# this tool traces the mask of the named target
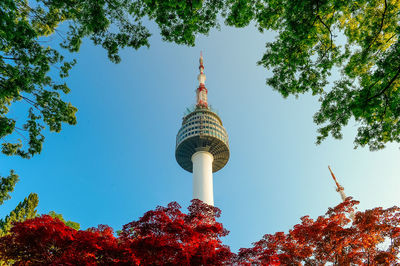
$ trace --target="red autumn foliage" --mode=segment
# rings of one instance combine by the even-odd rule
[[[0,238],[0,258],[12,260],[17,265],[45,264],[58,265],[217,265],[321,265],[329,264],[342,265],[392,265],[398,263],[400,240],[400,210],[397,206],[387,209],[377,208],[363,212],[357,212],[353,221],[348,218],[357,202],[348,198],[345,202],[328,210],[326,214],[314,220],[307,216],[301,217],[301,223],[296,225],[286,234],[282,232],[266,235],[251,248],[241,249],[237,255],[231,253],[229,247],[222,245],[220,238],[227,235],[228,231],[214,219],[220,216],[220,210],[195,199],[188,209],[188,214],[181,213],[179,204],[174,202],[165,207],[159,207],[146,213],[139,220],[126,224],[119,236],[115,237],[111,228],[106,226],[101,226],[83,231],[77,231],[64,225],[61,221],[45,215],[40,217],[15,224],[10,235]]]
[[[354,207],[359,202],[348,199],[334,208],[330,208],[325,215],[314,220],[306,216],[301,218],[301,223],[296,225],[286,234],[282,232],[264,235],[263,239],[253,244],[253,248],[241,249],[236,259],[238,264],[248,265],[259,264],[268,264],[273,259],[278,258],[282,265],[323,265],[331,263],[335,265],[392,265],[398,262],[400,242],[400,208],[394,207],[387,209],[377,208],[363,212],[357,212],[353,221],[348,218]]]
[[[188,207],[189,213],[184,215],[179,209],[181,207],[175,202],[169,204],[168,207],[157,207],[156,210],[147,212],[139,221],[130,223],[124,226],[120,238],[128,247],[129,250],[133,250],[143,265],[220,265],[224,262],[228,261],[233,256],[229,248],[221,244],[220,238],[227,235],[228,231],[223,228],[222,224],[215,221],[215,218],[220,216],[221,211],[214,207],[205,204],[198,200],[194,200],[192,205]]]
[[[61,220],[45,215],[18,223],[11,229],[11,233],[1,238],[0,245],[0,258],[13,260],[16,265],[47,265],[51,264],[56,265],[64,264],[71,265],[86,265],[101,264],[106,265],[124,261],[129,262],[138,262],[134,256],[125,256],[124,248],[114,236],[111,228],[107,226],[101,226],[83,231],[78,231],[65,225]]]
[[[16,265],[49,265],[92,265],[96,264],[103,265],[205,265],[220,265],[230,260],[233,254],[228,247],[221,244],[220,237],[226,236],[228,232],[222,225],[214,220],[221,214],[219,209],[205,204],[198,200],[194,200],[189,208],[189,213],[185,214],[180,211],[180,206],[175,202],[171,203],[166,207],[157,207],[156,210],[150,211],[137,221],[125,225],[119,237],[115,237],[111,228],[107,226],[101,226],[83,231],[77,231],[67,226],[59,220],[46,215],[19,223],[15,224],[10,234],[0,239],[0,257],[4,259],[13,260]]]

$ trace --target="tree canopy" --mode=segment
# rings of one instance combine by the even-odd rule
[[[307,216],[301,217],[301,223],[294,226],[288,233],[280,232],[273,234],[267,234],[250,248],[241,248],[237,254],[232,253],[228,246],[222,244],[221,239],[229,233],[216,219],[220,216],[220,209],[207,205],[198,200],[193,200],[187,214],[181,212],[178,203],[172,202],[166,207],[159,207],[146,213],[136,221],[126,224],[116,238],[111,227],[103,225],[85,230],[73,229],[57,218],[46,215],[16,223],[9,234],[0,238],[0,256],[21,265],[32,264],[58,264],[113,265],[117,264],[138,265],[321,265],[329,264],[340,265],[392,265],[399,263],[400,233],[400,208],[394,207],[386,209],[380,208],[357,212],[353,220],[349,218],[358,202],[348,198],[334,208],[329,208],[325,215],[320,216],[315,220]]]
[[[108,0],[102,1],[80,0],[40,0],[30,3],[25,0],[4,0],[0,4],[0,137],[3,141],[2,152],[7,155],[18,155],[24,158],[29,158],[40,152],[45,138],[43,131],[46,127],[51,131],[60,132],[63,123],[75,125],[77,108],[62,99],[63,94],[67,94],[70,90],[65,81],[76,61],[66,61],[63,52],[77,52],[86,36],[96,45],[100,45],[107,51],[109,60],[116,63],[120,62],[119,49],[127,47],[136,49],[149,46],[150,31],[142,24],[146,18],[153,20],[160,26],[162,36],[167,41],[171,41],[181,44],[194,45],[196,33],[207,34],[209,30],[217,25],[217,13],[223,6],[223,1],[154,1]],[[27,119],[19,121],[7,115],[11,104],[22,101],[27,108]],[[60,38],[60,46],[49,45],[49,39],[52,35]],[[66,32],[58,30],[61,24],[67,28]]]
[[[42,131],[47,126],[51,131],[60,132],[62,123],[75,124],[77,108],[62,100],[61,96],[70,90],[64,80],[75,61],[66,62],[59,48],[48,46],[48,36],[56,34],[61,38],[60,46],[70,52],[78,51],[84,37],[89,36],[94,43],[105,48],[111,61],[119,63],[118,49],[126,46],[136,48],[147,44],[147,39],[149,35],[140,23],[130,22],[126,16],[133,3],[124,0],[94,1],[52,1],[37,1],[34,5],[24,0],[4,0],[0,4],[0,138],[3,139],[2,152],[8,155],[18,155],[25,158],[29,158],[41,151],[44,138]],[[10,105],[21,100],[29,107],[26,121],[18,121],[11,117],[7,117]],[[4,139],[13,133],[17,133],[18,138],[22,138],[28,147],[24,150],[21,139]],[[65,23],[69,30],[66,34],[61,34],[57,28],[61,23]],[[112,32],[110,28],[111,23],[117,28],[117,32]]]
[[[158,207],[154,210],[146,213],[138,220],[125,225],[118,238],[114,236],[113,231],[110,227],[102,225],[97,228],[92,228],[78,231],[68,226],[57,218],[46,215],[15,224],[10,234],[0,238],[0,254],[4,259],[12,260],[18,264],[68,264],[91,265],[96,264],[109,265],[220,265],[230,260],[232,254],[227,246],[222,245],[220,238],[227,235],[228,231],[219,223],[214,220],[220,215],[220,211],[216,208],[205,204],[198,200],[194,200],[189,208],[188,214],[181,213],[179,205],[175,202],[171,203],[166,207]]]
[[[15,222],[20,222],[36,217],[36,208],[38,204],[38,196],[34,193],[30,193],[28,197],[18,204],[15,209],[11,211],[8,215],[3,218],[0,218],[0,236],[7,234]],[[9,194],[13,191],[15,186],[18,181],[19,177],[13,172],[15,171],[10,171],[9,175],[5,177],[0,177],[0,206],[7,200],[11,198]]]
[[[399,0],[352,1],[336,0],[279,1],[273,0],[194,0],[190,1],[168,0],[109,0],[101,1],[79,0],[39,0],[32,4],[25,0],[5,0],[0,3],[0,136],[3,140],[2,151],[8,155],[18,155],[28,158],[41,151],[44,140],[43,130],[46,125],[51,131],[60,132],[63,123],[76,124],[76,108],[61,98],[70,90],[64,80],[76,61],[65,61],[61,51],[77,52],[85,37],[106,50],[111,61],[120,62],[119,50],[125,47],[138,48],[149,45],[148,39],[151,33],[144,23],[147,19],[156,23],[164,40],[186,45],[195,45],[196,34],[209,34],[210,29],[219,27],[219,19],[229,26],[240,27],[255,25],[260,31],[271,30],[277,32],[277,37],[266,45],[266,52],[258,63],[264,67],[272,69],[273,76],[267,79],[267,84],[286,97],[310,92],[319,98],[321,105],[314,117],[315,124],[320,125],[317,143],[321,143],[329,134],[336,138],[342,138],[342,130],[353,118],[358,125],[358,133],[355,139],[355,147],[367,146],[372,150],[381,149],[389,142],[400,142],[399,120],[400,116],[399,76],[400,72],[399,33]],[[10,105],[21,100],[29,107],[25,122],[7,116]],[[48,45],[48,36],[57,36],[60,40],[60,47]],[[68,29],[65,34],[58,29],[61,24]],[[334,74],[334,81],[329,79]],[[23,143],[28,146],[24,150]]]
[[[277,259],[284,265],[324,265],[328,264],[339,265],[393,265],[399,262],[400,232],[400,208],[394,207],[386,209],[380,208],[357,212],[353,220],[349,218],[354,210],[354,206],[359,203],[347,197],[347,200],[333,208],[329,208],[325,215],[319,216],[315,221],[308,216],[301,217],[301,223],[294,226],[288,233],[280,232],[273,234],[267,234],[259,241],[253,244],[252,248],[240,249],[237,260],[241,264],[254,265],[262,265],[269,262],[272,258]]]
[[[61,221],[67,226],[76,230],[78,230],[80,229],[80,225],[79,223],[68,220],[68,221],[65,220],[62,214],[59,214],[53,211],[51,211],[47,214],[53,218],[56,218]]]
[[[281,1],[236,1],[246,3],[246,8],[251,10],[250,15],[243,19],[240,4],[236,13],[232,13],[228,18],[228,23],[237,26],[248,24],[252,18],[261,31],[266,30],[275,30],[279,34],[274,41],[266,44],[266,52],[258,64],[272,69],[273,75],[266,83],[277,90],[285,97],[310,92],[318,97],[321,104],[320,109],[314,116],[315,123],[320,125],[317,143],[321,143],[329,134],[338,139],[342,138],[342,128],[349,123],[350,119],[354,119],[358,126],[358,132],[354,142],[356,146],[367,146],[372,150],[382,149],[387,142],[400,142],[400,95],[399,91],[400,57],[399,29],[400,4],[398,0],[361,1],[321,0],[313,1]],[[330,82],[329,77],[336,73],[334,82]]]

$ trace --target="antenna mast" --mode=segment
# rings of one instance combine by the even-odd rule
[[[329,165],[328,168],[335,183],[337,188],[336,187],[336,191],[340,194],[342,201],[346,201],[345,200],[347,197],[344,191],[344,189],[338,182],[335,176],[330,167]],[[355,215],[353,211],[350,213],[350,217],[354,222]]]

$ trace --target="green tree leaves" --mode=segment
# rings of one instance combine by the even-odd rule
[[[166,0],[162,1],[146,0],[139,0],[137,1],[131,1],[132,5],[131,14],[137,19],[142,19],[147,16],[151,20],[155,21],[160,28],[162,37],[165,41],[174,42],[178,44],[182,44],[194,46],[195,40],[197,34],[207,34],[213,28],[218,27],[218,22],[217,17],[224,6],[224,0],[196,0],[188,1]]]
[[[150,35],[139,21],[132,21],[129,13],[132,8],[132,2],[124,0],[90,1],[65,1],[61,0],[39,1],[31,7],[28,2],[23,0],[7,1],[0,2],[0,137],[3,141],[2,146],[2,152],[7,155],[18,155],[24,158],[29,158],[41,152],[44,140],[42,130],[48,127],[51,131],[60,132],[63,122],[72,125],[76,124],[76,116],[77,108],[62,99],[62,95],[71,91],[62,79],[68,77],[68,73],[77,61],[67,62],[58,50],[53,47],[46,46],[47,36],[54,35],[61,38],[61,46],[71,52],[77,52],[84,37],[90,37],[94,43],[105,48],[111,61],[120,62],[119,49],[126,47],[132,47],[136,49],[142,46],[148,46],[147,39]],[[14,102],[23,101],[29,109],[26,121],[17,121],[8,115],[9,108]],[[69,30],[65,35],[56,28],[62,23],[67,23]],[[59,77],[54,75],[55,71],[59,72]]]
[[[400,95],[398,90],[400,72],[399,47],[399,33],[400,5],[397,0],[350,1],[334,0],[281,1],[273,0],[231,0],[226,2],[226,11],[222,14],[229,26],[244,27],[253,21],[260,31],[275,30],[278,34],[275,40],[266,44],[266,52],[258,63],[273,71],[273,76],[267,79],[267,85],[278,91],[285,97],[309,92],[319,97],[321,107],[314,117],[315,124],[320,125],[317,145],[330,135],[338,139],[342,138],[342,128],[348,124],[350,119],[354,119],[359,127],[354,143],[355,147],[367,146],[372,150],[382,149],[389,142],[399,142]],[[329,78],[334,73],[340,77],[332,82]]]
[[[31,193],[24,201],[19,203],[15,209],[8,215],[2,219],[0,219],[0,236],[6,235],[12,227],[14,222],[20,222],[36,217],[36,208],[38,204],[38,197],[36,193]],[[16,184],[19,180],[17,173],[16,175],[12,169],[8,177],[0,177],[0,206],[7,200],[11,198],[9,194],[13,191]],[[2,262],[0,258],[0,265]]]
[[[2,153],[30,158],[41,151],[45,139],[41,131],[47,127],[52,131],[60,132],[63,123],[75,125],[77,109],[70,103],[64,102],[62,96],[70,91],[64,80],[76,61],[66,62],[58,49],[45,46],[48,35],[61,37],[61,47],[70,52],[77,52],[85,37],[106,49],[109,59],[116,63],[120,62],[119,50],[126,47],[137,49],[149,45],[150,31],[142,24],[146,19],[156,22],[165,41],[194,46],[197,34],[207,34],[213,28],[219,28],[218,18],[223,18],[228,26],[244,27],[253,22],[260,31],[275,30],[278,34],[275,40],[266,44],[266,52],[258,63],[272,70],[273,76],[266,83],[286,97],[310,92],[320,99],[321,107],[314,117],[315,124],[320,125],[317,143],[321,143],[326,137],[342,138],[342,129],[353,118],[359,126],[354,146],[368,146],[372,150],[381,149],[389,142],[399,142],[400,130],[398,124],[400,116],[398,82],[400,76],[399,43],[400,28],[398,24],[400,5],[397,0],[348,1],[340,0],[282,0],[193,0],[189,1],[167,0],[104,0],[100,1],[80,0],[62,0],[38,1],[34,6],[23,0],[8,0],[0,2],[0,137],[3,141]],[[18,121],[8,115],[8,108],[18,100],[33,108],[28,113],[26,121]],[[333,73],[339,73],[339,78],[333,82],[328,79]],[[63,23],[68,29],[66,33],[59,32],[58,28]],[[58,78],[53,74],[58,70]]]
[[[52,211],[50,211],[48,215],[52,217],[52,218],[56,218],[63,222],[65,225],[76,230],[79,230],[80,228],[80,224],[76,222],[71,221],[67,221],[63,218],[62,214],[57,214],[56,212]]]
[[[2,205],[3,204],[5,200],[7,200],[11,198],[9,194],[9,193],[13,192],[15,184],[18,182],[18,175],[15,174],[13,170],[11,170],[10,173],[10,175],[6,177],[1,177],[0,182],[0,205]]]
[[[53,124],[57,124],[59,129],[62,122],[72,124],[76,123],[75,116],[76,108],[60,100],[57,90],[61,89],[65,92],[69,92],[65,85],[55,83],[49,75],[51,67],[63,63],[63,57],[55,50],[49,47],[43,47],[39,40],[43,25],[39,26],[31,16],[37,17],[41,14],[40,7],[38,10],[30,8],[24,1],[5,1],[0,4],[0,109],[0,136],[3,140],[2,152],[8,155],[19,155],[27,159],[41,151],[44,138],[40,131],[44,128],[43,121],[50,126],[50,130],[56,131]],[[23,101],[30,107],[26,121],[17,121],[7,116],[9,106],[16,101]],[[22,141],[11,138],[6,138],[14,132],[28,144],[28,148],[23,150]],[[72,63],[64,63],[60,72],[65,77]],[[54,90],[50,92],[46,88]]]
[[[297,95],[311,91],[313,95],[318,95],[322,106],[314,117],[315,124],[321,125],[317,139],[319,145],[329,134],[338,139],[342,137],[342,129],[353,118],[359,126],[357,135],[354,142],[356,147],[367,146],[372,150],[382,149],[389,142],[400,142],[400,129],[398,123],[400,117],[399,94],[400,55],[398,39],[399,33],[398,23],[400,6],[398,1],[327,1],[266,1],[265,6],[258,11],[255,19],[259,28],[278,30],[279,34],[275,41],[267,44],[267,50],[259,64],[272,69],[274,75],[266,82],[284,96]],[[327,78],[336,71],[340,73],[340,78],[331,84]]]
[[[38,198],[37,194],[33,193],[31,193],[28,197],[23,200],[25,201],[20,202],[14,210],[8,215],[3,219],[0,219],[0,236],[2,236],[6,234],[11,228],[14,222],[20,222],[36,217],[37,213],[36,212],[36,208],[38,204]]]
[[[67,62],[58,48],[45,46],[49,36],[60,37],[60,46],[69,52],[78,52],[84,37],[88,38],[105,49],[111,61],[117,63],[121,60],[119,50],[126,47],[137,49],[143,46],[148,46],[149,30],[142,24],[145,19],[154,20],[159,26],[164,40],[187,45],[194,45],[196,34],[207,34],[210,29],[218,26],[217,17],[224,6],[224,0],[212,1],[194,0],[190,1],[114,0],[93,1],[89,0],[40,0],[32,4],[24,0],[8,0],[0,2],[0,137],[3,141],[2,152],[8,155],[18,155],[25,158],[29,158],[41,152],[45,136],[40,132],[47,127],[51,131],[60,132],[63,122],[72,125],[76,124],[76,108],[69,103],[63,101],[62,96],[70,91],[64,80],[76,61]],[[8,116],[8,109],[13,103],[21,101],[31,108],[28,113],[26,121],[18,121]],[[68,32],[61,32],[58,28],[63,23]]]

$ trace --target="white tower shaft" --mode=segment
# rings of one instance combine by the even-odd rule
[[[193,198],[198,199],[210,205],[214,205],[213,192],[213,183],[212,164],[214,159],[212,154],[206,151],[198,151],[193,154],[191,159],[193,164]]]

